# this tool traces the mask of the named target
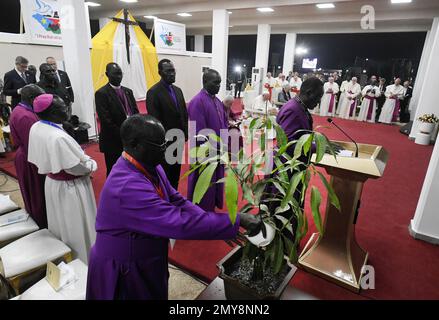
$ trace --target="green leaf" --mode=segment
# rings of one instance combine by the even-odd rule
[[[267,134],[265,130],[264,133],[263,131],[260,137],[260,148],[262,152],[264,152],[266,148],[266,136]]]
[[[304,144],[303,148],[303,152],[306,156],[308,154],[311,148],[313,140],[314,140],[314,133],[313,133],[309,135],[309,137]]]
[[[302,150],[303,146],[308,140],[310,136],[310,134],[305,134],[300,137],[295,146],[294,152],[294,156],[295,158],[299,158],[302,154]]]
[[[331,185],[327,180],[325,176],[320,172],[318,171],[319,176],[325,187],[328,192],[328,194],[331,204],[335,207],[340,211],[340,203],[338,198],[334,190]]]
[[[226,172],[225,190],[226,204],[231,222],[235,224],[237,214],[238,200],[238,185],[234,172],[230,169],[229,168]]]
[[[284,207],[290,201],[293,196],[293,195],[296,190],[299,183],[302,179],[302,177],[304,173],[304,171],[299,171],[292,176],[290,180],[290,184],[287,190],[286,194],[281,203],[281,207]]]
[[[194,204],[198,204],[201,200],[207,191],[211,183],[212,177],[214,172],[218,165],[217,161],[216,162],[211,163],[203,170],[198,179],[194,190],[193,201]]]
[[[276,134],[277,145],[281,147],[285,146],[288,142],[287,136],[286,135],[283,129],[278,125],[275,126]]]
[[[219,143],[223,142],[222,141],[220,137],[213,133],[211,133],[207,136],[209,136],[209,138]]]
[[[184,173],[184,175],[179,179],[181,180],[185,178],[201,167],[201,164],[194,164],[196,165],[191,165],[190,169]]]
[[[272,182],[273,184],[280,193],[285,196],[286,194],[286,192],[284,188],[283,188],[279,182],[275,181]]]
[[[313,219],[317,229],[321,235],[323,233],[322,221],[320,211],[321,196],[320,192],[316,187],[312,186],[311,191],[311,206]]]
[[[315,133],[316,147],[316,161],[317,163],[321,161],[325,153],[327,145],[326,139],[323,134],[317,132]]]
[[[250,211],[255,207],[250,203],[248,203],[246,204],[238,211],[242,213],[243,212],[245,213]]]

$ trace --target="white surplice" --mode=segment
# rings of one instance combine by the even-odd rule
[[[337,106],[336,114],[339,115],[341,107],[341,103],[344,99],[346,95],[346,89],[349,83],[349,81],[345,80],[341,83],[339,90],[340,88],[340,95]]]
[[[357,83],[353,84],[352,82],[348,82],[350,83],[346,86],[345,97],[340,101],[339,114],[340,117],[346,119],[354,118],[355,116],[356,104],[357,97],[360,95],[361,91],[361,86]],[[353,107],[352,115],[350,115],[351,107],[353,105],[352,109]]]
[[[323,116],[331,116],[335,115],[336,103],[336,99],[335,95],[339,92],[339,87],[337,83],[326,82],[324,85],[324,94],[321,100],[320,105],[320,115]],[[331,112],[329,112],[329,108],[331,100],[332,95],[334,95],[333,99],[333,103]]]
[[[79,144],[58,125],[51,125],[41,122],[37,122],[31,127],[29,140],[28,161],[36,165],[40,174],[56,174],[64,171],[71,175],[77,176],[75,180],[65,181],[55,180],[47,176],[45,182],[45,193],[48,228],[53,234],[69,246],[78,258],[87,264],[90,247],[94,244],[96,237],[95,226],[96,212],[96,204],[92,185],[89,176],[91,172],[96,171],[97,167],[96,162],[86,155]]]
[[[292,77],[289,82],[291,87],[293,88],[297,88],[295,89],[300,90],[302,83],[301,77],[300,79],[299,76],[296,80],[294,77]]]
[[[277,108],[273,106],[273,105],[269,100],[265,101],[263,99],[263,95],[258,95],[260,96],[256,97],[252,105],[252,109],[251,112],[257,114],[265,114],[267,109],[267,112],[274,111],[272,110]]]
[[[264,82],[264,86],[267,85],[272,88],[274,88],[275,87],[277,82],[275,78],[271,77],[270,78],[266,77]]]
[[[378,121],[382,123],[391,123],[392,121],[394,110],[396,105],[397,99],[400,100],[403,98],[404,94],[404,87],[401,85],[396,86],[395,84],[386,87],[385,96],[386,96],[386,100],[384,104]],[[393,96],[394,98],[391,97]]]
[[[379,87],[371,85],[368,85],[363,88],[362,93],[363,99],[358,117],[357,118],[358,121],[366,121],[374,123],[375,122],[376,110],[376,98],[380,96],[380,91]],[[370,119],[367,119],[369,112],[369,108],[372,107]],[[370,97],[372,99],[370,99],[366,97]],[[376,93],[371,93],[374,91]],[[372,103],[372,106],[369,105]]]

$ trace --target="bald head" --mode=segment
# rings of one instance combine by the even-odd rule
[[[217,71],[213,69],[208,69],[203,75],[203,87],[208,93],[212,95],[216,95],[219,91],[221,83],[221,77],[218,71]]]
[[[165,130],[162,124],[157,119],[150,115],[142,114],[137,114],[128,118],[123,122],[120,130],[121,138],[124,150],[127,152],[137,160],[146,164],[155,166],[161,162],[164,157],[164,150],[157,146],[165,144]]]
[[[33,100],[38,96],[45,93],[45,91],[37,85],[35,84],[31,84],[27,85],[21,89],[21,101],[26,104],[28,105],[32,105],[33,104]]]
[[[106,73],[105,73],[109,80],[110,84],[111,84],[116,87],[120,86],[121,82],[123,78],[123,73],[121,68],[120,67],[117,63],[111,62],[113,63],[108,63],[106,67]]]

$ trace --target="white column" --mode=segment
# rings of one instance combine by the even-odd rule
[[[426,175],[414,217],[411,221],[410,227],[410,231],[413,236],[430,242],[439,243],[439,216],[438,212],[439,204],[439,143],[436,142]],[[439,30],[436,30],[432,44],[431,53],[427,64],[424,82],[422,87],[418,105],[417,114],[432,113],[437,113],[437,70],[439,70],[439,60],[436,58],[439,57]],[[439,24],[436,23],[436,28],[439,28]]]
[[[60,0],[60,16],[62,28],[62,38],[64,61],[66,68],[70,78],[75,95],[75,101],[72,108],[73,114],[77,114],[80,120],[91,125],[91,129],[89,129],[89,136],[96,136],[96,129],[94,99],[94,93],[91,69],[90,46],[91,40],[89,30],[88,7],[85,6],[84,2],[75,0]]]
[[[271,26],[268,24],[258,24],[257,38],[256,55],[255,63],[255,67],[264,69],[264,74],[260,77],[264,78],[267,71],[268,66],[269,54],[270,40]]]
[[[204,52],[204,35],[195,35],[194,51],[197,52]]]
[[[229,22],[229,15],[226,9],[219,9],[217,10],[213,10],[213,17],[212,40],[212,69],[214,69],[220,73],[222,81],[220,90],[218,94],[218,98],[222,100],[226,95],[227,64],[228,52],[228,44]]]
[[[432,72],[431,65],[434,61],[433,60],[438,58],[434,54],[433,50],[433,46],[438,36],[439,32],[439,17],[434,18],[431,30],[427,34],[427,36],[424,45],[419,68],[415,85],[413,89],[413,95],[410,103],[411,115],[411,120],[414,120],[411,132],[410,133],[410,138],[415,138],[418,131],[418,122],[416,119],[420,116],[426,113],[433,113],[438,114],[437,110],[434,110],[434,107],[429,109],[428,106],[421,104],[422,96],[425,91],[423,91],[426,84],[427,79],[426,74]]]
[[[414,217],[411,221],[409,229],[411,235],[416,238],[430,242],[439,244],[439,213],[438,215],[439,202],[439,143],[436,143],[433,152],[418,202]]]
[[[108,18],[100,18],[99,21],[99,25],[100,31],[108,22],[112,21]]]
[[[287,76],[289,72],[289,71],[293,71],[294,61],[295,50],[297,34],[295,33],[288,33],[286,34],[285,45],[284,53],[283,68],[283,74]]]

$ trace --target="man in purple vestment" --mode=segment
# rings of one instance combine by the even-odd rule
[[[217,136],[220,136],[220,131],[224,129],[227,133],[228,127],[228,119],[222,103],[215,95],[219,92],[221,81],[220,75],[216,70],[210,69],[203,74],[203,89],[189,102],[188,111],[190,121],[190,125],[195,125],[195,130],[190,130],[198,135],[202,129],[209,129],[214,131]],[[216,207],[223,208],[223,193],[224,187],[222,183],[215,183],[224,177],[224,165],[219,165],[212,177],[212,185],[207,191],[201,201],[198,205],[203,209],[207,211],[214,211]],[[193,172],[188,179],[188,199],[193,200],[193,194],[198,178],[198,172]]]
[[[309,111],[315,108],[320,101],[324,93],[322,81],[315,77],[306,80],[302,83],[300,93],[285,104],[278,113],[276,121],[284,131],[289,141],[298,140],[300,137],[308,132],[299,130],[313,130],[313,120]],[[297,228],[297,221],[292,210],[281,213],[288,219],[292,219],[293,233],[294,234]],[[294,193],[294,197],[296,200],[303,208],[304,204],[301,200],[301,193],[302,185],[300,182]],[[311,152],[307,155],[303,155],[297,160],[307,163],[315,149],[313,145]],[[293,157],[295,145],[292,145],[287,151],[290,156]],[[278,204],[276,203],[270,209],[273,213],[278,205]],[[274,187],[271,188],[271,192],[276,192]],[[289,238],[293,234],[284,234]],[[291,179],[292,174],[289,170],[288,173]],[[305,168],[302,166],[301,171]],[[285,233],[290,231],[285,230]]]
[[[124,152],[113,168],[102,190],[96,218],[97,241],[91,250],[89,262],[87,288],[87,299],[105,300],[110,299],[168,299],[168,248],[169,238],[180,239],[230,239],[235,237],[240,225],[252,235],[260,231],[262,225],[261,220],[250,214],[239,214],[234,225],[230,221],[228,215],[223,213],[206,212],[180,195],[171,185],[159,163],[163,162],[166,148],[165,129],[158,120],[149,115],[133,115],[121,125],[121,136]]]
[[[31,84],[21,88],[21,102],[14,108],[9,121],[11,132],[15,146],[18,148],[15,157],[15,165],[19,184],[26,210],[35,221],[40,228],[47,228],[47,222],[44,189],[45,176],[38,174],[38,170],[36,166],[28,161],[28,150],[29,134],[31,126],[39,120],[33,109],[33,100],[39,95],[44,94],[44,90],[35,84]]]

